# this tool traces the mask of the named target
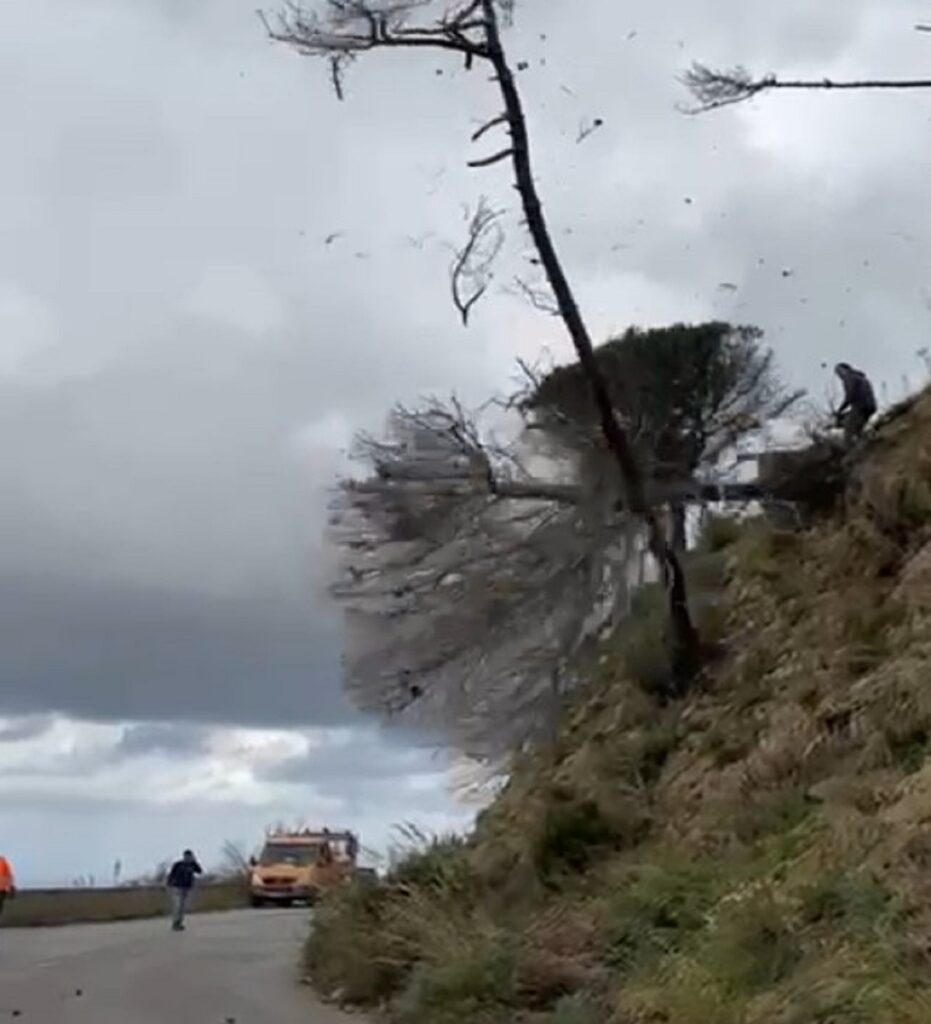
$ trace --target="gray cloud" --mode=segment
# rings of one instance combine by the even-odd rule
[[[341,793],[354,792],[361,782],[361,789],[372,783],[383,783],[388,786],[398,786],[401,779],[414,774],[433,771],[440,777],[449,767],[449,756],[440,751],[432,752],[417,743],[414,737],[407,737],[407,744],[390,733],[368,728],[359,728],[346,741],[335,745],[324,743],[314,748],[305,756],[289,759],[269,767],[259,777],[269,782],[310,783],[323,779],[337,781]]]
[[[7,743],[16,743],[35,739],[47,733],[52,726],[54,721],[51,717],[43,715],[35,715],[16,718],[4,723],[0,724],[0,744]]]
[[[262,599],[216,598],[79,581],[5,577],[0,582],[0,642],[5,654],[0,666],[0,685],[6,709],[20,714],[51,710],[98,719],[185,718],[189,720],[274,725],[344,723],[351,715],[338,684],[338,637],[331,624],[315,620],[299,604]]]
[[[146,723],[127,727],[114,750],[115,757],[144,756],[154,754],[180,756],[204,753],[208,747],[206,732],[202,729],[187,723]]]

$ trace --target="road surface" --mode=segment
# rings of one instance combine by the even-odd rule
[[[297,961],[308,912],[266,910],[189,917],[187,932],[173,935],[166,920],[32,930],[0,930],[0,1022],[15,1018],[29,1024],[257,1024],[362,1024],[357,1017],[351,1018],[314,1001],[308,989],[297,984]]]

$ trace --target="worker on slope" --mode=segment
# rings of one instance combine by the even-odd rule
[[[877,410],[877,405],[872,385],[864,373],[845,362],[836,364],[835,373],[840,379],[844,389],[844,400],[836,415],[837,425],[843,427],[845,443],[852,445],[861,435],[867,423]]]
[[[14,875],[9,860],[4,856],[0,854],[0,914],[2,914],[6,900],[15,896],[16,891]]]
[[[192,851],[188,849],[183,852],[182,858],[173,864],[167,877],[166,886],[170,894],[171,904],[172,930],[182,932],[185,928],[184,919],[188,907],[196,876],[202,874],[202,869]]]

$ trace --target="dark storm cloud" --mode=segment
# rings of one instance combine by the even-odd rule
[[[269,725],[335,724],[347,721],[350,713],[338,683],[338,640],[331,621],[306,616],[299,605],[239,597],[222,599],[64,579],[7,577],[0,580],[0,689],[6,710],[19,714],[49,709],[94,719],[166,719]]]

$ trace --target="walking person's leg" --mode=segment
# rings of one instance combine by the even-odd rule
[[[172,928],[177,931],[183,929],[184,909],[184,890],[174,887],[170,889]]]

